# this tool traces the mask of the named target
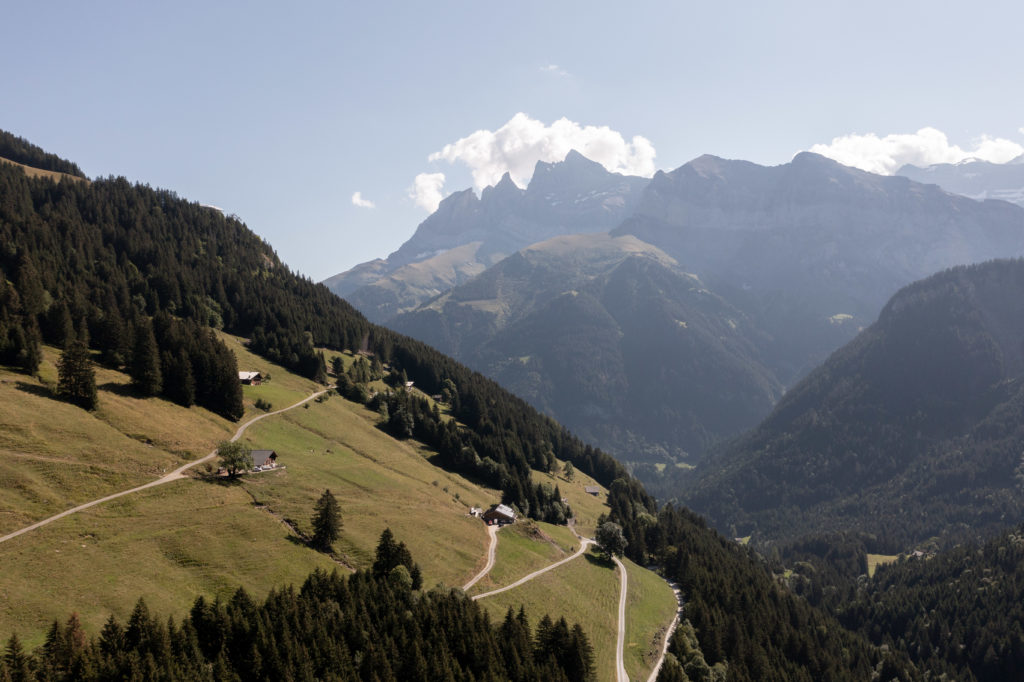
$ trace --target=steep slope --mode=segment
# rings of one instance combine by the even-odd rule
[[[672,172],[655,175],[632,217],[612,234],[631,234],[666,251],[716,291],[753,317],[774,339],[765,350],[766,360],[786,384],[798,378],[876,317],[883,304],[900,287],[950,266],[1024,254],[1024,209],[1004,202],[977,202],[899,177],[884,177],[849,168],[815,154],[800,153],[789,163],[771,168],[704,155]]]
[[[947,191],[980,200],[989,199],[998,199],[1024,206],[1024,155],[1004,164],[999,164],[973,159],[954,164],[936,164],[922,168],[908,164],[900,168],[896,174],[918,182],[938,185]]]
[[[782,387],[758,358],[758,347],[767,341],[746,316],[706,289],[699,279],[676,268],[674,261],[662,252],[632,237],[614,238],[602,234],[559,237],[527,248],[411,313],[399,316],[391,323],[394,329],[423,340],[485,373],[589,440],[597,442],[628,464],[646,463],[645,473],[654,475],[653,465],[682,463],[703,452],[710,443],[752,425],[771,408]]]
[[[726,450],[704,474],[698,486],[683,497],[694,509],[707,513],[719,527],[764,539],[792,538],[807,533],[858,528],[904,544],[936,535],[978,532],[1024,519],[1024,491],[1019,482],[1024,427],[1024,261],[1014,259],[952,269],[902,289],[886,306],[876,322],[785,395],[773,413],[756,429]]]
[[[345,522],[352,531],[397,515],[402,523],[459,531],[466,528],[440,513],[427,519],[401,488],[437,476],[428,497],[449,509],[466,506],[439,482],[458,473],[433,467],[439,461],[468,474],[465,493],[501,488],[501,500],[532,512],[555,506],[560,494],[534,478],[568,460],[608,488],[608,518],[622,525],[629,557],[641,565],[662,564],[685,585],[687,599],[695,599],[694,628],[708,664],[727,666],[733,680],[861,680],[887,656],[772,584],[760,561],[705,528],[694,515],[671,509],[657,510],[650,495],[617,463],[489,381],[421,343],[374,326],[320,286],[295,276],[277,260],[270,248],[238,222],[163,192],[117,180],[70,183],[33,179],[5,163],[0,168],[0,361],[26,378],[3,388],[15,394],[41,374],[52,378],[45,341],[83,342],[84,330],[104,373],[144,364],[149,382],[201,373],[203,360],[152,351],[174,335],[213,337],[210,326],[221,326],[252,338],[244,348],[218,335],[216,340],[251,366],[261,357],[314,382],[324,379],[324,351],[345,354],[339,377],[355,366],[356,349],[387,365],[391,392],[374,380],[375,394],[365,406],[335,398],[289,412],[287,428],[261,421],[260,440],[297,453],[283,475],[298,485],[262,478],[265,499],[297,511],[284,518],[301,529],[307,505],[327,487],[348,486],[350,502],[367,512]],[[15,556],[5,574],[3,608],[35,606],[49,594],[36,586],[41,578],[68,610],[84,602],[99,615],[96,589],[125,601],[118,575],[142,569],[144,597],[180,603],[160,577],[175,572],[174,593],[179,596],[201,582],[222,593],[250,579],[262,586],[291,579],[295,556],[310,557],[305,544],[235,485],[208,489],[162,486],[147,496],[89,510],[2,543],[1,553]],[[112,405],[107,393],[131,398],[137,418],[162,399],[145,395],[135,375],[131,382],[99,387],[99,412]],[[368,638],[364,627],[355,628],[356,650],[334,652],[339,663],[361,662],[365,679],[371,679],[379,637]],[[124,632],[126,645],[167,641],[140,605]],[[45,440],[65,436],[45,405],[56,400],[48,385],[27,390],[40,399],[38,438]],[[429,546],[441,571],[456,572],[450,545],[419,533],[414,541]],[[385,608],[374,621],[398,639],[405,630],[394,618],[402,609]],[[257,665],[244,624],[237,633],[243,667]],[[197,624],[222,617],[224,603],[194,608]],[[364,451],[364,441],[398,431],[383,454]],[[120,345],[113,321],[133,321],[135,343]],[[372,483],[398,496],[395,508],[378,506]],[[262,555],[258,543],[269,538],[288,543],[289,551]],[[177,627],[194,663],[196,625]],[[254,615],[251,597],[237,591],[228,606]],[[358,460],[365,456],[399,478],[371,481],[379,472]],[[136,565],[109,551],[89,550],[108,539]],[[23,663],[14,638],[4,659]],[[421,394],[441,394],[445,408]],[[291,650],[320,645],[312,637]],[[59,495],[45,494],[46,504],[59,504]],[[83,420],[94,420],[93,412],[75,411]],[[85,556],[104,569],[90,571]],[[251,391],[241,408],[253,408]],[[146,440],[145,430],[126,431]],[[351,552],[362,566],[367,557]],[[397,572],[395,590],[405,584]],[[221,639],[203,639],[214,648]],[[67,638],[78,647],[80,634]],[[45,487],[46,476],[31,482]]]
[[[455,193],[443,200],[437,210],[421,224],[410,239],[386,259],[360,265],[347,272],[328,278],[324,283],[334,292],[344,297],[375,322],[383,322],[395,315],[409,310],[473,276],[510,254],[530,244],[559,235],[608,230],[620,223],[632,210],[648,179],[609,173],[599,164],[572,150],[563,161],[555,163],[538,162],[526,190],[518,188],[507,173],[496,186],[485,188],[479,198],[469,189]]]

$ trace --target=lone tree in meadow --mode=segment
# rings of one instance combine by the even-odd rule
[[[228,474],[230,478],[236,478],[238,474],[249,469],[252,463],[250,451],[241,443],[236,441],[223,441],[218,447],[217,451],[220,465]]]
[[[339,537],[342,524],[340,506],[328,488],[321,496],[315,505],[312,521],[314,532],[311,542],[312,546],[324,552],[332,551],[332,545]]]
[[[627,544],[621,526],[611,521],[600,524],[597,530],[595,539],[600,550],[610,559],[614,557],[623,555]]]

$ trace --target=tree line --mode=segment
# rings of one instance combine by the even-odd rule
[[[318,680],[384,682],[430,682],[447,680],[588,682],[595,679],[593,650],[582,627],[544,616],[532,629],[522,609],[516,614],[510,608],[501,624],[492,624],[484,610],[459,590],[440,587],[425,592],[414,587],[404,564],[396,563],[389,571],[376,571],[383,558],[379,548],[375,570],[346,576],[317,570],[297,590],[291,587],[275,589],[260,603],[240,587],[229,600],[197,598],[186,617],[178,621],[153,614],[141,598],[125,624],[110,616],[98,637],[88,638],[75,614],[63,624],[54,621],[42,646],[28,653],[15,634],[7,642],[0,663],[0,680],[38,682],[121,680],[179,680],[221,682],[245,680]]]

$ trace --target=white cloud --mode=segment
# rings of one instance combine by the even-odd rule
[[[363,198],[360,191],[355,191],[352,196],[351,201],[353,205],[362,208],[375,208],[375,204],[373,201]]]
[[[478,191],[499,181],[504,172],[509,172],[518,186],[526,186],[538,161],[553,162],[562,161],[570,150],[576,150],[588,158],[602,164],[609,171],[649,177],[655,173],[654,161],[656,153],[650,141],[641,136],[635,136],[628,143],[619,132],[605,126],[582,126],[563,117],[548,126],[524,113],[518,113],[496,131],[479,130],[448,145],[427,157],[431,161],[462,162],[470,169],[475,187]]]
[[[950,144],[945,133],[931,127],[925,127],[912,134],[891,134],[881,138],[872,133],[863,135],[853,134],[834,138],[830,144],[815,144],[809,151],[826,156],[846,165],[881,174],[892,175],[903,165],[909,163],[921,167],[939,163],[956,163],[969,158],[975,158],[996,163],[1004,163],[1024,153],[1024,146],[1010,140],[983,135],[973,140],[971,149],[966,149]]]
[[[442,191],[445,180],[445,173],[420,173],[415,177],[413,186],[409,188],[409,197],[413,199],[417,205],[432,213],[436,210],[444,196]]]
[[[540,67],[540,71],[547,73],[559,76],[567,77],[570,75],[568,71],[559,66],[555,64],[549,64]]]

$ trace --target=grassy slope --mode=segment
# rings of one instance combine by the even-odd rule
[[[598,517],[609,510],[606,504],[607,496],[607,491],[596,483],[591,477],[575,469],[572,481],[567,481],[561,472],[565,463],[558,461],[558,474],[551,474],[533,471],[533,479],[535,483],[545,483],[553,487],[557,485],[563,498],[567,498],[575,516],[577,533],[585,537],[594,537]],[[601,492],[598,496],[590,495],[585,492],[585,486],[600,486]]]
[[[128,395],[126,375],[98,368],[97,383],[100,387],[100,409],[93,415],[51,397],[49,388],[38,380],[0,367],[0,449],[0,535],[97,497],[145,483],[160,476],[165,470],[210,452],[218,441],[230,436],[236,426],[200,408],[187,409],[159,399],[141,401]],[[57,350],[45,348],[41,379],[55,382]]]
[[[337,548],[356,566],[368,566],[380,532],[388,523],[421,564],[428,586],[440,581],[461,585],[484,564],[487,538],[482,524],[466,516],[466,503],[484,504],[497,500],[497,494],[433,467],[413,444],[398,443],[373,427],[377,415],[337,397],[262,421],[245,435],[248,445],[278,449],[285,470],[248,477],[235,486],[186,479],[88,510],[0,545],[0,632],[18,631],[30,644],[38,643],[48,623],[76,608],[92,632],[112,612],[124,621],[140,594],[159,612],[180,615],[198,594],[227,596],[242,584],[258,596],[273,586],[302,580],[315,567],[337,565],[301,545],[280,518],[288,515],[306,532],[316,497],[328,486],[338,495],[346,522]],[[155,479],[166,469],[206,454],[238,427],[199,408],[186,409],[163,400],[133,398],[122,373],[98,369],[101,409],[91,414],[50,398],[45,384],[0,367],[0,498],[0,530],[8,532],[77,504]],[[225,337],[243,367],[254,367],[273,375],[270,384],[245,388],[246,420],[259,413],[252,405],[258,396],[270,400],[276,409],[298,401],[313,391],[315,385],[247,352],[236,338]],[[55,381],[57,352],[46,348],[42,381]],[[253,495],[270,504],[266,508],[253,504]]]
[[[376,414],[337,397],[261,421],[245,433],[247,446],[277,449],[282,470],[244,477],[236,484],[187,479],[101,505],[0,545],[0,632],[18,631],[29,645],[38,645],[49,622],[76,608],[88,630],[95,632],[111,612],[124,621],[140,594],[156,612],[181,615],[197,595],[228,597],[240,584],[259,597],[273,586],[299,582],[314,568],[338,566],[328,558],[305,547],[283,520],[308,533],[313,502],[328,487],[342,506],[344,527],[336,548],[345,562],[356,568],[369,568],[380,532],[389,525],[422,566],[426,584],[461,585],[485,564],[487,541],[484,525],[466,515],[469,505],[485,506],[499,500],[501,494],[430,465],[431,453],[417,443],[395,441],[376,428]],[[58,351],[46,348],[40,381],[0,368],[0,398],[7,408],[0,415],[0,531],[10,531],[79,503],[152,480],[174,465],[202,457],[238,427],[197,407],[186,409],[163,400],[133,398],[124,374],[98,368],[101,409],[90,414],[49,397],[45,382],[55,382]],[[508,604],[526,603],[533,625],[544,612],[582,623],[594,643],[602,680],[613,670],[618,579],[607,566],[581,558],[517,590],[483,602],[499,618]],[[500,532],[497,566],[474,592],[505,584],[561,558],[579,544],[568,528],[536,523],[540,537],[517,525]],[[253,405],[257,397],[270,401],[277,410],[310,395],[316,385],[246,351],[239,339],[223,336],[244,367],[271,373],[271,382],[244,389],[247,420],[260,413]],[[537,472],[535,480],[557,484],[576,512],[579,532],[592,537],[597,516],[607,509],[602,499],[583,492],[593,480],[578,471],[573,481]],[[657,610],[651,599],[671,608],[671,597],[648,589],[643,569],[633,567],[627,642],[651,641],[644,629]],[[631,672],[641,663],[627,662]]]
[[[627,615],[624,661],[630,679],[637,680],[645,679],[660,654],[665,633],[677,610],[675,597],[670,587],[660,576],[629,561],[623,560],[628,572]]]
[[[579,546],[579,542],[567,528],[529,521],[523,521],[504,528],[499,532],[495,564],[491,571],[469,590],[469,594],[473,595],[486,592],[514,582],[526,575],[562,559],[569,555]]]
[[[9,164],[20,167],[26,175],[33,178],[42,177],[48,178],[56,182],[66,179],[81,182],[89,182],[87,179],[56,171],[51,171],[37,168],[19,163],[6,158],[0,157],[0,162]]]
[[[521,604],[524,608],[534,629],[545,612],[555,619],[563,615],[569,623],[578,622],[583,626],[594,648],[598,680],[609,681],[615,679],[615,649],[619,587],[619,581],[613,565],[598,558],[592,551],[582,557],[557,568],[517,588],[479,601],[489,612],[492,622],[501,622],[508,608],[518,610]],[[502,540],[502,531],[499,535],[499,547]]]

